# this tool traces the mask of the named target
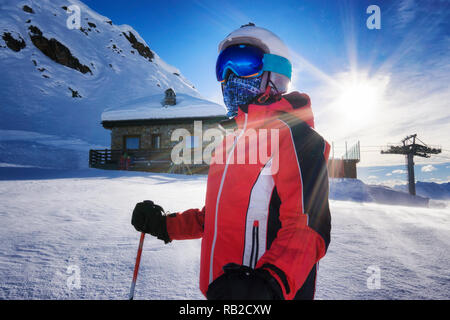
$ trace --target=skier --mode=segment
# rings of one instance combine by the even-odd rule
[[[229,120],[222,124],[225,128],[235,127],[233,134],[227,135],[215,151],[208,175],[205,207],[201,209],[191,209],[183,212],[165,215],[163,208],[148,200],[137,204],[133,212],[132,223],[138,231],[148,233],[164,241],[202,238],[200,274],[200,289],[207,299],[249,299],[260,300],[283,299],[313,299],[319,260],[325,255],[330,241],[331,220],[328,199],[328,185],[327,162],[330,146],[314,129],[314,121],[308,95],[296,92],[286,94],[290,81],[292,69],[287,48],[281,40],[270,31],[250,23],[230,33],[219,45],[219,54],[216,65],[217,80],[221,82],[224,101],[228,111]],[[252,141],[242,136],[251,129],[258,133],[262,128],[277,130],[278,142],[266,163],[235,163],[236,150],[247,150],[257,147],[271,149],[271,139],[267,138],[265,142],[258,141],[259,146],[251,145]],[[213,161],[221,156],[225,161]],[[273,130],[268,130],[268,135],[273,136]]]

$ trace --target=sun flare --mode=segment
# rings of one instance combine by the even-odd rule
[[[377,117],[377,112],[382,106],[384,97],[384,93],[387,83],[386,79],[369,78],[363,75],[357,74],[344,76],[340,79],[336,94],[335,107],[337,112],[346,119],[356,125],[360,125],[365,124]]]

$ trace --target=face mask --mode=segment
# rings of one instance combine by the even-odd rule
[[[231,73],[228,78],[226,82],[223,86],[223,92],[224,102],[226,106],[228,111],[227,116],[230,118],[237,116],[238,106],[247,104],[257,96],[260,94],[260,89],[262,78],[262,76],[258,77],[246,78],[241,78],[237,76],[233,73]]]

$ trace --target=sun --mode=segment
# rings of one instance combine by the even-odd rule
[[[353,74],[344,75],[337,81],[338,85],[335,94],[335,100],[333,104],[336,112],[344,119],[356,126],[363,125],[373,121],[377,116],[378,111],[383,107],[384,93],[387,84],[386,79],[381,79],[376,77],[370,78],[363,74]]]
[[[337,106],[340,111],[350,117],[356,120],[363,118],[372,114],[379,101],[377,93],[377,89],[373,86],[366,82],[360,83],[353,83],[347,84],[342,87],[340,95],[337,102]]]

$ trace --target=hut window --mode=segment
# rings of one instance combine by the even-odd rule
[[[153,148],[156,149],[162,148],[161,147],[160,145],[161,141],[161,135],[159,134],[152,134],[152,138],[150,139],[152,139],[151,143]]]
[[[125,149],[139,149],[140,147],[140,137],[138,136],[125,136],[124,143],[125,141],[124,145]]]

